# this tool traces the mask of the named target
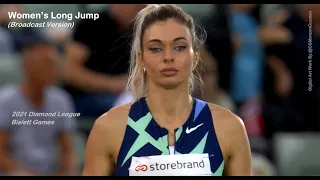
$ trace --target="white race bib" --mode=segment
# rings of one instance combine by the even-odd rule
[[[137,157],[132,157],[131,164],[129,170],[129,175],[132,176],[211,176],[211,170],[209,158],[208,154],[182,154],[180,155],[159,155],[155,156]]]

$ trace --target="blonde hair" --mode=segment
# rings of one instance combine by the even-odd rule
[[[131,56],[129,72],[129,77],[127,87],[132,93],[135,101],[136,101],[143,97],[147,94],[148,88],[148,84],[146,74],[143,69],[138,62],[138,53],[143,53],[143,46],[142,44],[144,32],[147,28],[156,22],[160,21],[164,21],[168,19],[173,18],[187,26],[190,31],[192,38],[192,43],[194,50],[198,50],[203,40],[197,37],[194,23],[192,17],[184,12],[181,8],[171,4],[164,4],[160,5],[156,4],[150,4],[139,12],[135,19],[133,39],[131,50]],[[189,89],[191,94],[195,88],[196,81],[202,84],[201,78],[196,68],[189,79]],[[199,63],[196,64],[199,65]]]

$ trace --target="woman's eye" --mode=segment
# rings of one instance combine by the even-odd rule
[[[178,51],[182,51],[187,48],[186,47],[186,46],[178,46],[174,49]]]
[[[159,48],[149,48],[150,51],[155,52],[159,52],[163,49]]]

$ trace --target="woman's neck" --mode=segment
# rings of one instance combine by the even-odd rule
[[[188,86],[182,85],[174,89],[167,89],[161,88],[155,85],[150,84],[149,87],[148,94],[146,98],[149,108],[153,116],[160,125],[167,127],[177,127],[184,123],[187,119],[192,109],[192,98],[189,94]]]

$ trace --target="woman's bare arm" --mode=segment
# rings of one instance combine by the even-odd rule
[[[118,152],[117,152],[120,148],[124,135],[129,111],[131,106],[129,103],[125,105],[119,106],[112,109],[97,119],[90,133],[87,144],[86,148],[85,161],[84,169],[82,174],[85,176],[109,176],[114,175],[116,160]]]
[[[251,165],[251,152],[248,138],[244,124],[242,120],[237,116],[230,111],[226,109],[216,105],[211,104],[210,107],[213,117],[215,129],[221,150],[223,154],[225,163],[224,168],[224,175],[229,176],[252,176],[251,170],[252,172]]]
[[[106,113],[106,114],[98,118],[95,123],[92,129],[87,142],[85,156],[85,163],[83,173],[84,176],[99,176],[112,175],[113,164],[111,156],[110,145],[110,141],[107,141],[110,127],[105,121],[106,121],[110,118],[110,114]]]
[[[235,115],[231,115],[233,116],[227,117],[233,119],[229,121],[230,123],[231,132],[228,137],[229,137],[230,143],[232,145],[229,149],[229,157],[228,161],[225,166],[225,175],[230,176],[251,176],[252,174],[251,159],[251,152],[248,138],[244,124],[241,119],[237,116]]]

